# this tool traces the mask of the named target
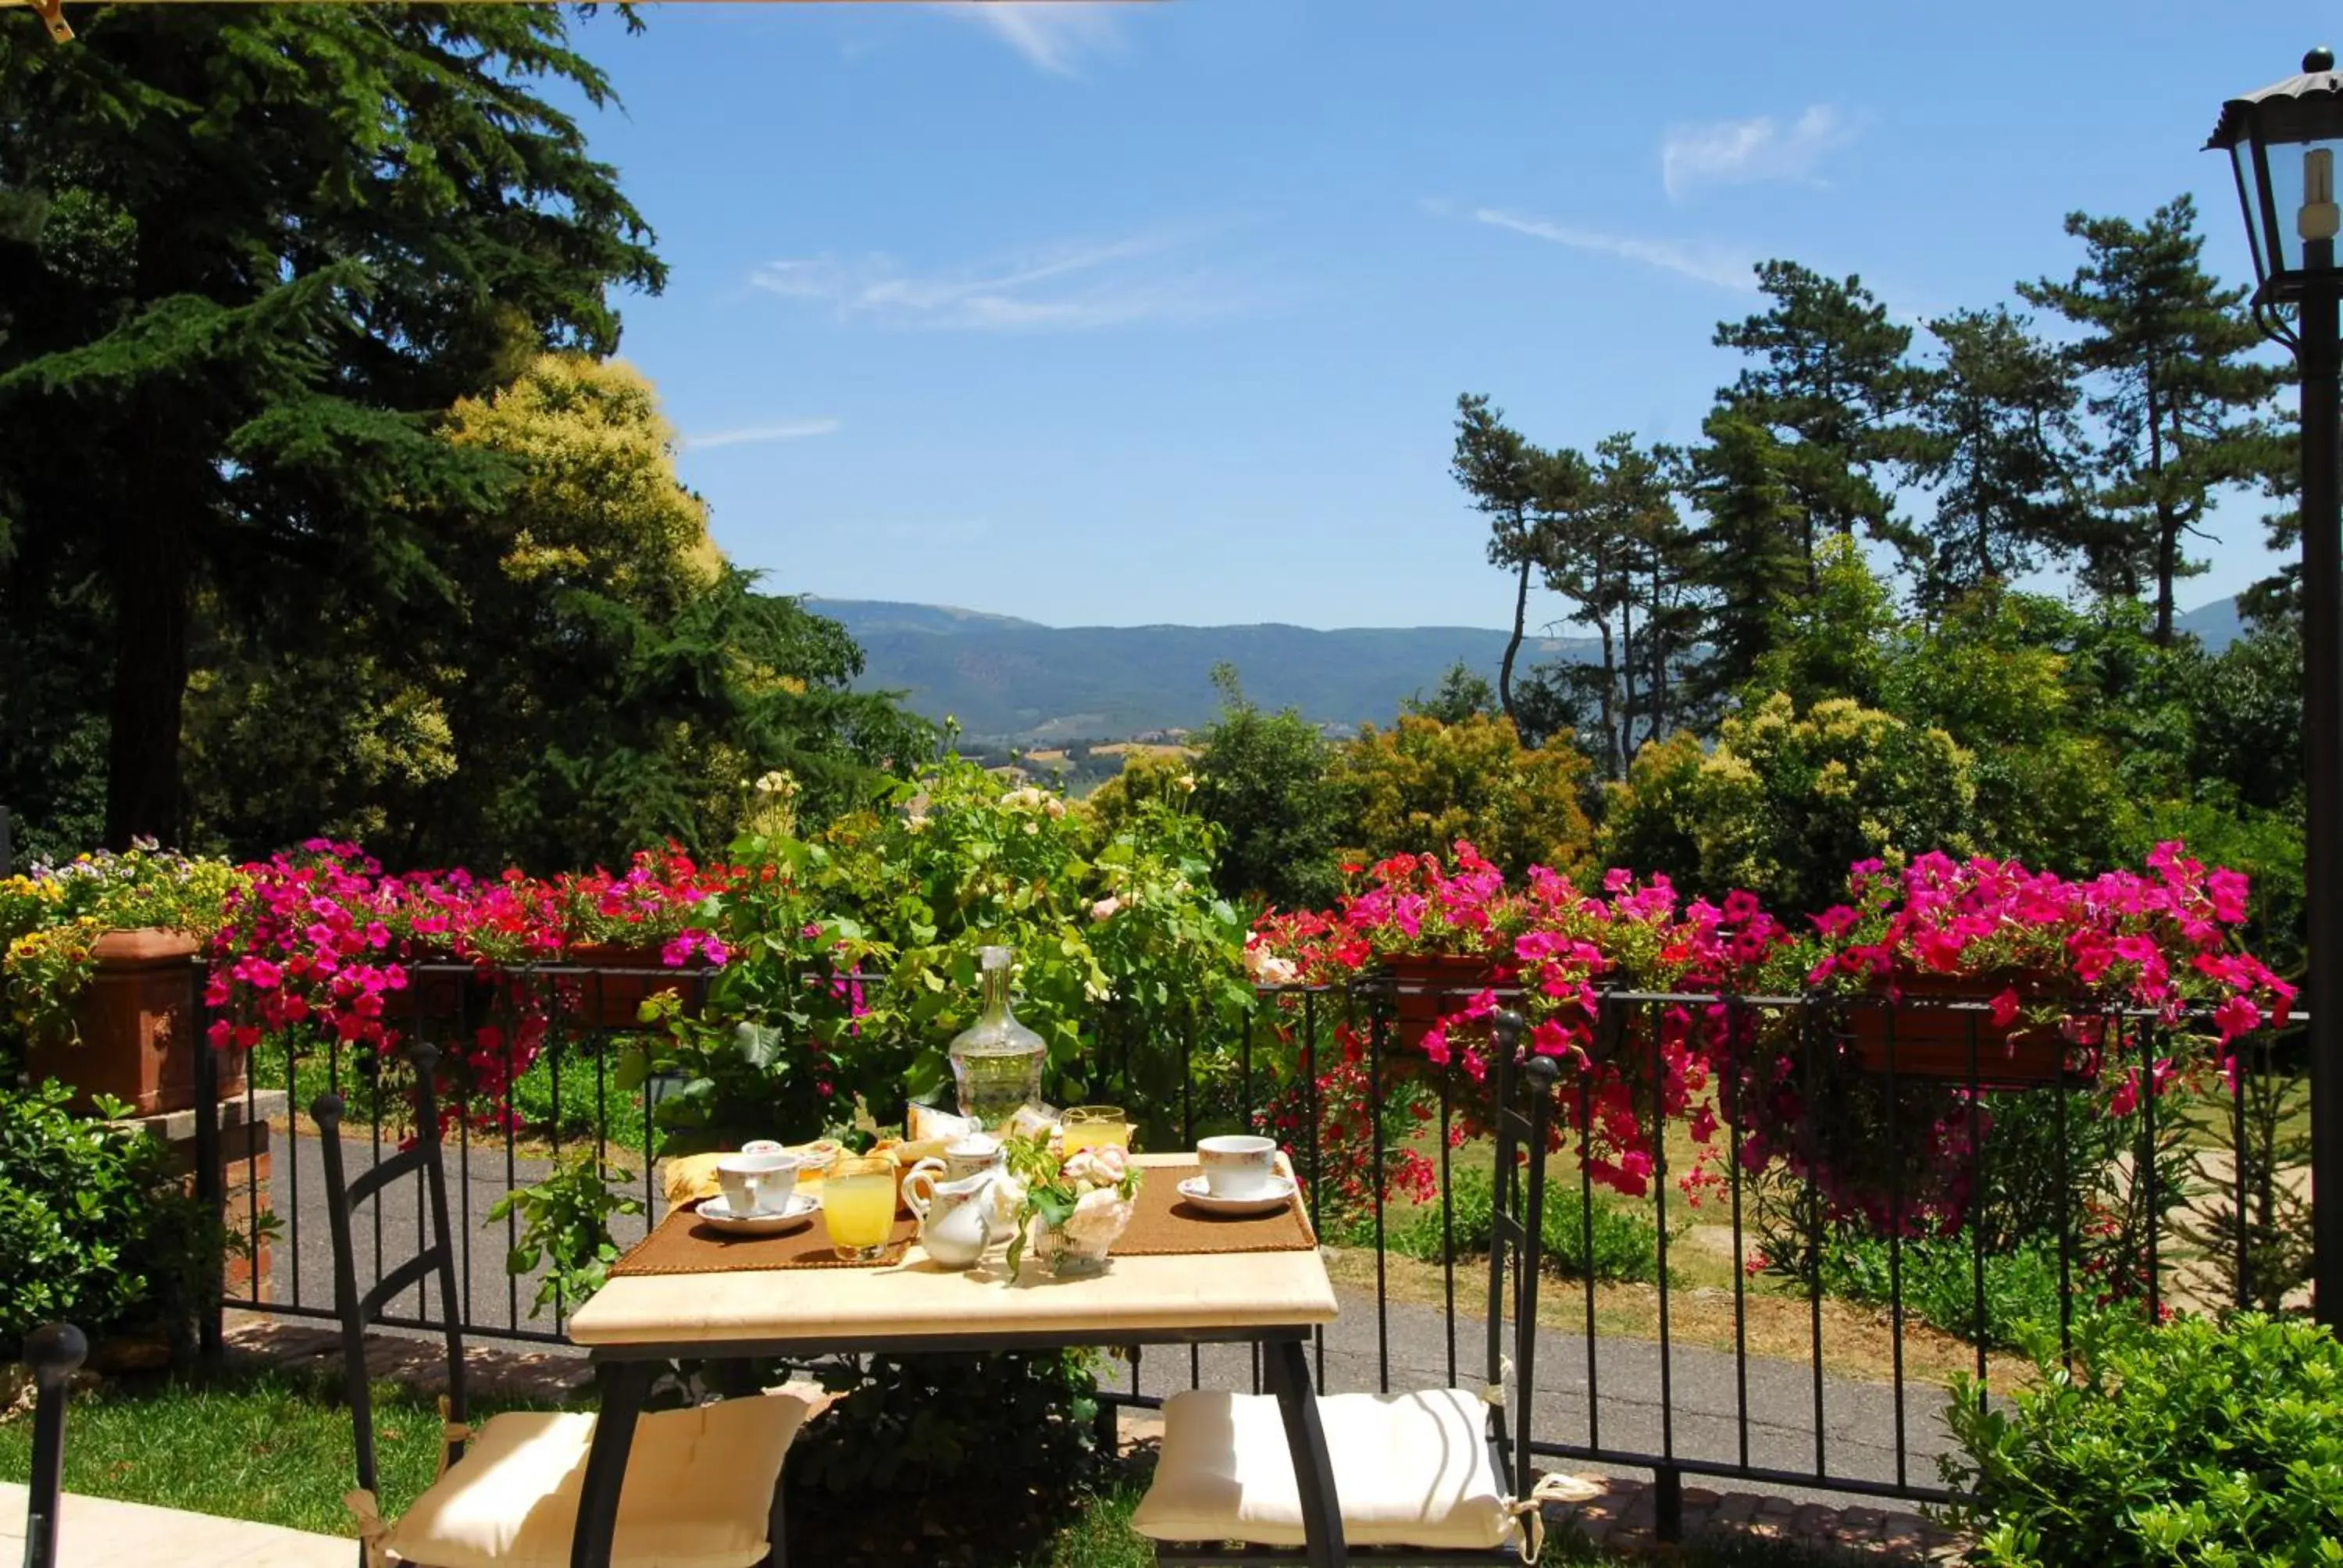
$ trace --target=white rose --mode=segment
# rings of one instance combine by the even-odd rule
[[[1090,1151],[1099,1178],[1109,1184],[1120,1183],[1128,1171],[1128,1159],[1124,1149],[1114,1145],[1102,1145]]]
[[[1093,1151],[1084,1150],[1077,1152],[1066,1160],[1061,1168],[1061,1174],[1067,1181],[1078,1182],[1094,1178],[1097,1172]]]
[[[1051,795],[1046,798],[1043,808],[1047,814],[1053,819],[1061,819],[1065,816],[1067,809],[1066,802],[1059,796]]]
[[[1123,908],[1122,900],[1116,897],[1109,896],[1094,902],[1091,908],[1091,918],[1094,922],[1102,921],[1110,919]]]
[[[1062,1228],[1067,1241],[1088,1252],[1101,1253],[1128,1225],[1133,1205],[1111,1189],[1100,1189],[1083,1194]]]

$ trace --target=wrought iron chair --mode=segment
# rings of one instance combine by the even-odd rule
[[[339,1131],[345,1106],[337,1095],[321,1095],[311,1106],[321,1136],[346,1385],[353,1414],[358,1488],[344,1498],[359,1524],[362,1565],[379,1568],[393,1561],[435,1568],[567,1568],[596,1417],[584,1412],[507,1412],[468,1426],[454,1235],[449,1225],[432,1047],[418,1044],[407,1053],[415,1077],[415,1138],[412,1145],[352,1178],[346,1176]],[[656,1563],[664,1568],[781,1568],[786,1557],[780,1477],[786,1452],[810,1410],[802,1399],[773,1392],[647,1414],[640,1419],[623,1485],[611,1561],[614,1568]],[[391,1301],[436,1275],[448,1363],[439,1475],[394,1524],[382,1518],[377,1499],[377,1468],[366,1345],[366,1329]],[[420,1180],[434,1241],[361,1292],[355,1264],[354,1218],[363,1205],[410,1174]]]
[[[1319,1397],[1350,1562],[1433,1565],[1535,1561],[1543,1540],[1542,1504],[1590,1498],[1598,1489],[1572,1476],[1552,1475],[1534,1482],[1529,1446],[1546,1157],[1558,1068],[1542,1057],[1520,1063],[1521,1020],[1501,1013],[1494,1045],[1495,1157],[1487,1303],[1487,1388]],[[1273,1398],[1192,1391],[1166,1401],[1159,1469],[1131,1527],[1157,1542],[1157,1563],[1182,1565],[1303,1561],[1303,1506],[1284,1429]],[[1507,1306],[1513,1322],[1511,1356],[1505,1353]],[[1508,1425],[1507,1374],[1515,1379]]]
[[[25,1540],[24,1568],[54,1568],[56,1553],[66,1401],[70,1379],[86,1358],[88,1344],[80,1329],[61,1322],[36,1329],[24,1339],[22,1356],[34,1379],[36,1399]]]

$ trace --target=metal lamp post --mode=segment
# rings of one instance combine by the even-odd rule
[[[2319,1321],[2343,1329],[2343,536],[2338,536],[2338,459],[2343,459],[2343,427],[2338,427],[2338,381],[2343,381],[2343,339],[2338,339],[2338,300],[2343,295],[2334,246],[2343,217],[2335,197],[2337,152],[2343,149],[2343,83],[2331,51],[2322,45],[2304,56],[2301,74],[2226,103],[2208,146],[2231,156],[2258,284],[2252,308],[2264,334],[2291,348],[2299,362],[2302,438],[2300,516],[2306,806],[2307,1001],[2312,1090],[2315,1304]]]

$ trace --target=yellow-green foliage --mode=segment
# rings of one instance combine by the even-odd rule
[[[1922,848],[1964,854],[1974,849],[1975,758],[1939,729],[1918,727],[1845,698],[1825,699],[1800,714],[1787,695],[1777,692],[1755,707],[1725,719],[1716,746],[1706,753],[1687,736],[1645,749],[1634,760],[1626,782],[1612,788],[1604,850],[1608,863],[1667,872],[1695,890],[1713,894],[1745,887],[1779,909],[1812,911],[1836,901],[1849,863],[1870,857],[1891,860]]]
[[[714,580],[724,562],[708,533],[706,504],[679,482],[673,468],[674,431],[661,415],[652,383],[622,360],[598,361],[581,355],[548,353],[537,357],[518,377],[487,399],[463,399],[451,410],[445,436],[453,445],[488,449],[513,462],[520,476],[489,521],[508,534],[501,568],[516,583],[581,581],[618,597],[673,601]]]
[[[1134,752],[1128,754],[1121,772],[1101,784],[1085,799],[1073,803],[1071,809],[1086,829],[1086,839],[1094,849],[1112,841],[1138,819],[1145,803],[1157,800],[1176,809],[1183,809],[1197,786],[1188,756],[1167,750],[1163,752]]]
[[[1535,863],[1569,874],[1584,870],[1589,862],[1593,834],[1581,801],[1591,768],[1564,735],[1542,749],[1523,748],[1510,719],[1476,714],[1453,724],[1427,715],[1408,714],[1387,730],[1370,726],[1337,754],[1333,774],[1352,803],[1350,849],[1357,859],[1376,859],[1399,852],[1446,853],[1458,839],[1466,839],[1512,875]]]
[[[443,698],[367,654],[345,658],[233,662],[195,672],[189,686],[185,749],[186,773],[198,796],[215,803],[202,816],[209,833],[232,840],[249,839],[261,823],[294,822],[329,837],[377,842],[437,786],[454,777],[458,762]]]

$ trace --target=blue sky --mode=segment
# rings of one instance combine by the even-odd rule
[[[1715,322],[1755,309],[1748,266],[1772,255],[1862,277],[1908,320],[2007,297],[2015,278],[2071,273],[2080,251],[2059,229],[2069,209],[2139,216],[2182,190],[2197,193],[2215,267],[2240,278],[2247,266],[2224,161],[2198,151],[2224,96],[2285,76],[2334,19],[2308,0],[1976,0],[1957,5],[1838,3],[1222,0],[1057,4],[651,5],[645,35],[589,24],[586,47],[613,73],[626,112],[593,117],[590,135],[653,222],[673,276],[663,297],[628,301],[623,353],[656,378],[722,546],[781,591],[951,603],[1059,624],[1284,621],[1312,626],[1503,623],[1507,582],[1482,558],[1483,528],[1446,474],[1455,395],[1485,390],[1538,442],[1587,446],[1614,428],[1684,440],[1735,365],[1708,343]],[[2268,570],[2251,500],[2224,508],[2212,572],[2182,587],[2184,607],[2227,594]]]

